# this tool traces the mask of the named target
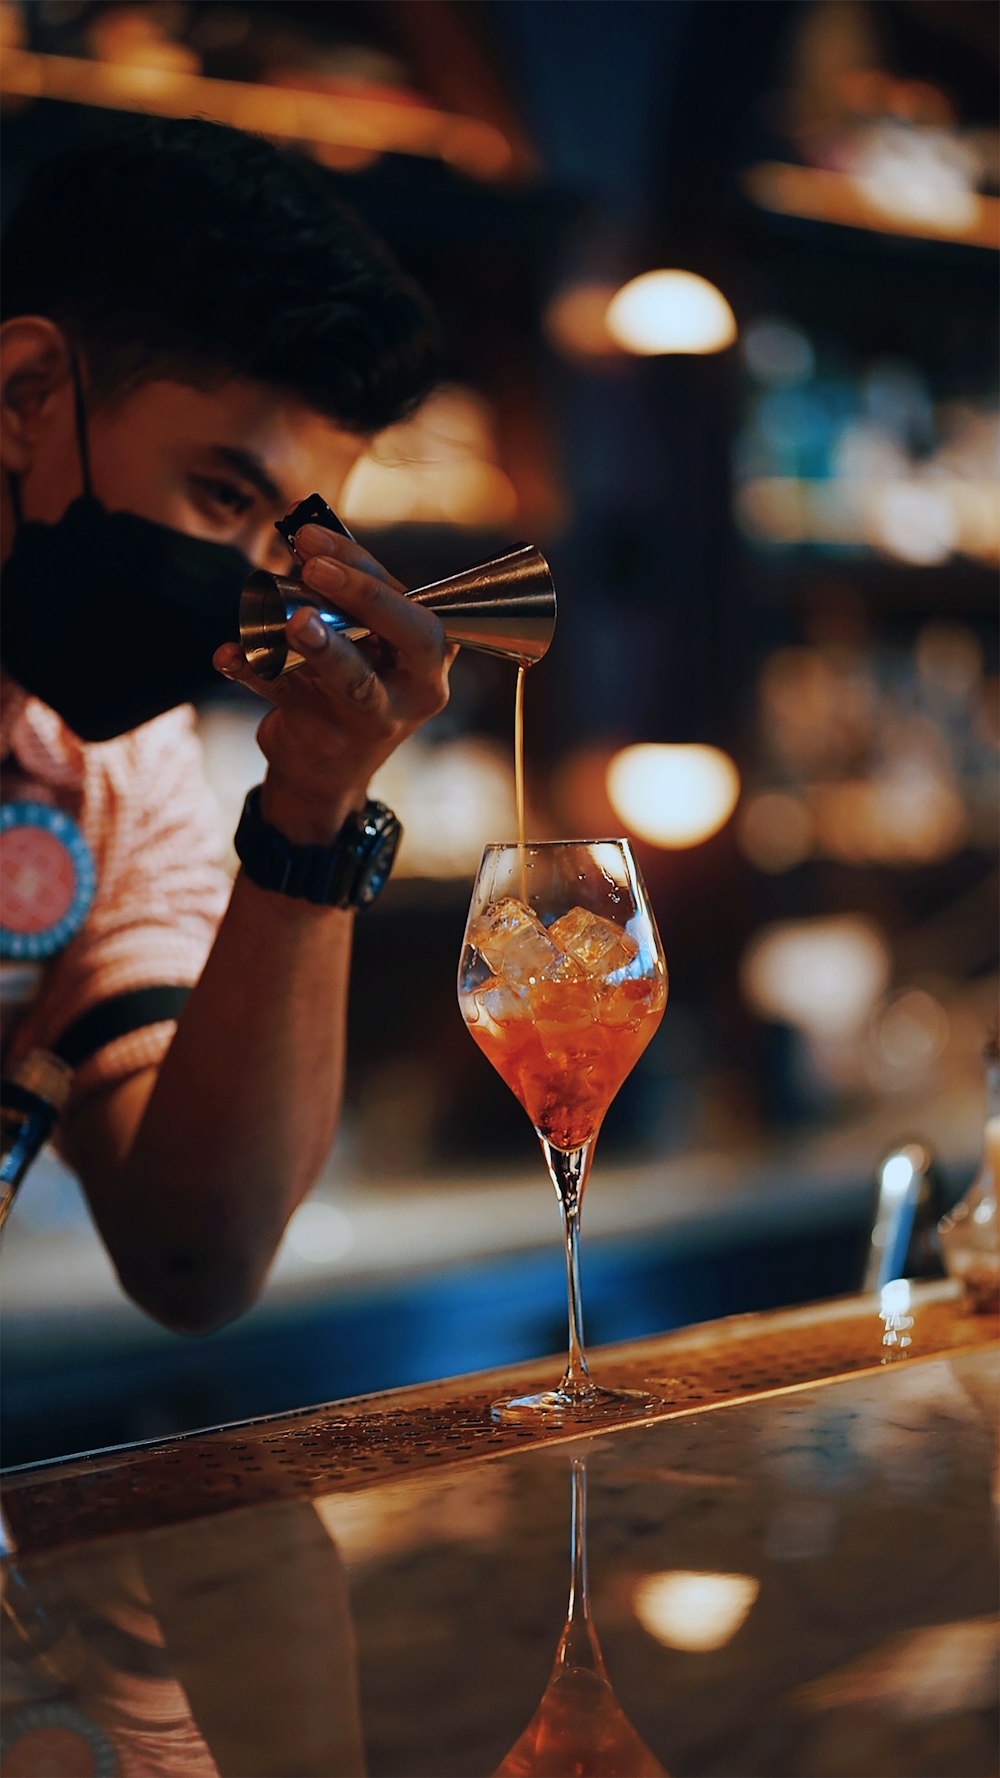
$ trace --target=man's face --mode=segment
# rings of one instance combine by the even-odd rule
[[[297,398],[265,384],[235,379],[210,392],[166,379],[150,382],[107,406],[88,404],[87,429],[93,492],[109,511],[127,510],[192,535],[234,545],[260,567],[287,568],[290,555],[273,526],[298,500],[315,491],[336,507],[345,479],[364,447],[364,440],[342,430]],[[33,417],[26,457],[18,462],[24,516],[51,524],[83,490],[71,384],[66,377]],[[4,485],[5,546],[14,540]]]
[[[109,409],[98,409],[89,416],[88,431],[93,491],[109,510],[125,509],[195,536],[235,545],[259,567],[288,568],[289,552],[273,526],[296,502],[316,490],[335,508],[345,480],[365,445],[357,436],[346,433],[294,397],[255,382],[235,380],[210,393],[173,381],[152,381]]]

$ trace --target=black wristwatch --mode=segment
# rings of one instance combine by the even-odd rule
[[[235,849],[247,875],[257,886],[324,906],[364,909],[376,899],[390,873],[402,832],[401,824],[391,810],[378,801],[369,800],[362,811],[349,814],[332,846],[294,845],[264,819],[260,811],[260,785],[248,793],[235,837]]]

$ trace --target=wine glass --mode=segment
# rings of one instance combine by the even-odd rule
[[[579,1264],[580,1210],[596,1139],[607,1108],[659,1025],[667,995],[667,975],[661,945],[639,871],[626,840],[487,845],[474,886],[459,970],[458,988],[461,1013],[475,1041],[522,1104],[539,1136],[560,1207],[565,1238],[569,1303],[569,1356],[565,1373],[558,1387],[493,1404],[494,1417],[505,1420],[588,1413],[605,1408],[640,1414],[656,1405],[640,1392],[602,1389],[590,1377],[584,1351]]]

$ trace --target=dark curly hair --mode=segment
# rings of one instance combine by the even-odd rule
[[[158,375],[207,386],[232,377],[253,378],[295,394],[348,430],[368,435],[413,410],[439,376],[439,337],[425,297],[338,198],[336,177],[299,153],[280,149],[264,139],[200,119],[129,118],[101,131],[34,174],[4,235],[3,317],[34,312],[56,321],[85,354],[94,397],[108,402]]]

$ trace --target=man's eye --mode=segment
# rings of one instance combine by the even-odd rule
[[[247,512],[253,503],[252,498],[235,485],[226,481],[211,477],[191,476],[191,484],[202,501],[233,516],[240,516]]]

